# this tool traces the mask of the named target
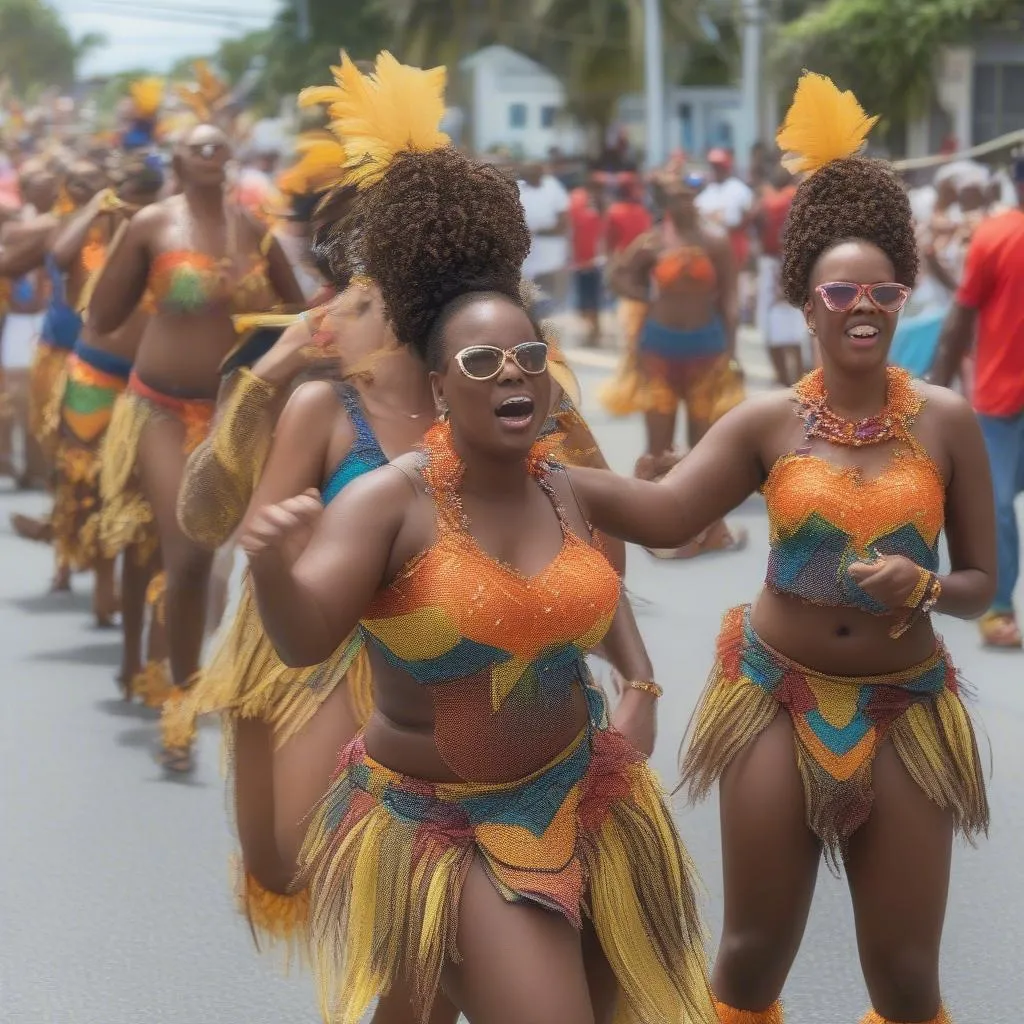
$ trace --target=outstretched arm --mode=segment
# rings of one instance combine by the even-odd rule
[[[595,528],[626,541],[654,548],[668,548],[682,545],[742,503],[761,485],[765,476],[760,452],[766,421],[766,399],[747,400],[712,426],[703,439],[661,481],[653,482],[623,477],[608,471],[574,468],[569,472],[586,511]]]
[[[352,481],[325,511],[310,493],[258,510],[249,521],[241,541],[249,557],[252,578],[262,622],[282,661],[292,667],[315,666],[328,658],[355,626],[384,580],[392,549],[414,491],[404,475],[387,466]]]

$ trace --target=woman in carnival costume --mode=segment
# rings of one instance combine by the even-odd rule
[[[394,75],[394,89],[384,91],[343,62],[335,120],[346,141],[348,179],[359,186],[366,273],[377,283],[396,339],[426,362],[439,417],[417,451],[356,480],[326,509],[309,493],[254,512],[244,535],[261,618],[286,664],[317,664],[358,627],[373,669],[375,709],[365,729],[342,751],[339,769],[308,830],[302,877],[310,879],[311,939],[325,1014],[334,1022],[356,1022],[375,996],[394,1014],[427,1016],[451,1003],[476,1022],[606,1020],[714,1020],[689,862],[644,755],[608,725],[603,695],[591,682],[584,655],[631,617],[616,570],[598,550],[560,466],[551,459],[558,435],[539,440],[553,399],[545,342],[524,307],[519,278],[531,242],[516,186],[493,167],[474,164],[438,133],[443,73],[403,68],[382,54],[374,80]],[[633,741],[648,747],[657,686],[639,678],[628,684],[618,712]],[[278,818],[300,831],[301,804],[286,795]]]
[[[98,334],[110,334],[122,327],[148,292],[154,306],[141,338],[128,385],[115,406],[104,444],[101,477],[103,542],[114,548],[139,535],[155,520],[166,579],[166,625],[172,686],[165,691],[167,699],[180,700],[197,675],[206,617],[206,596],[213,556],[183,535],[176,518],[177,495],[187,457],[210,430],[222,361],[236,342],[231,314],[268,310],[280,302],[300,306],[303,298],[279,245],[261,225],[226,201],[226,167],[233,154],[227,134],[212,122],[216,91],[187,92],[201,123],[181,134],[172,163],[182,191],[137,213],[110,252],[89,303],[89,319]],[[164,747],[162,760],[172,772],[191,768],[191,749]]]
[[[385,318],[378,288],[351,267],[360,228],[358,212],[350,210],[353,189],[340,183],[347,152],[338,142],[317,137],[301,147],[308,182],[330,191],[321,203],[316,248],[324,277],[340,292],[338,298],[289,327],[268,355],[233,375],[211,436],[191,457],[180,496],[178,515],[185,532],[209,548],[223,543],[235,530],[251,500],[253,510],[315,487],[330,502],[354,479],[415,446],[431,423],[434,406],[422,361],[407,347],[397,345]],[[290,952],[305,941],[308,892],[293,889],[302,830],[296,828],[327,790],[338,753],[365,724],[372,709],[368,660],[358,633],[346,639],[325,662],[311,669],[292,669],[282,664],[262,629],[248,581],[234,623],[215,652],[187,705],[164,716],[168,730],[190,729],[189,713],[223,712],[239,834],[245,870],[239,890],[242,906],[259,936],[288,941]],[[559,385],[552,418],[568,429],[567,455],[594,465],[605,465],[588,429]],[[622,673],[649,677],[652,669],[631,617],[623,614],[607,653]],[[406,69],[383,57],[371,82],[381,105],[403,95]],[[304,383],[280,410],[297,375],[335,350],[343,380]],[[278,814],[266,795],[283,784],[294,790],[299,781],[301,796],[290,795],[285,827],[274,829]],[[335,73],[350,86],[361,81],[349,63]],[[653,742],[653,722],[639,724],[646,745]],[[441,89],[438,80],[421,72],[423,89]],[[341,92],[338,121],[352,116]],[[612,544],[621,569],[624,555],[620,545]],[[554,372],[571,389],[564,367]],[[252,317],[247,325],[276,319]],[[327,92],[328,100],[338,100],[337,89]]]
[[[637,238],[615,263],[612,282],[618,294],[633,304],[643,303],[643,323],[632,337],[620,374],[601,390],[601,402],[615,415],[644,412],[648,449],[637,465],[637,475],[648,479],[659,474],[667,456],[671,463],[679,404],[686,406],[688,445],[696,444],[711,424],[744,397],[734,356],[738,323],[737,277],[729,235],[704,221],[696,205],[697,188],[693,180],[664,172],[655,179],[655,189],[665,214],[659,225]],[[732,531],[723,520],[680,549],[650,552],[660,558],[688,558],[714,551],[738,550],[746,545],[743,529]]]
[[[75,160],[62,176],[57,200],[51,212],[40,217],[33,226],[36,244],[43,246],[37,261],[44,267],[49,283],[49,300],[35,347],[29,372],[29,417],[32,434],[49,468],[53,468],[59,430],[59,409],[67,363],[81,332],[82,322],[79,310],[79,300],[89,278],[89,271],[79,258],[61,266],[54,250],[55,239],[66,220],[87,205],[107,184],[102,168],[89,161]],[[19,535],[32,540],[53,539],[52,523],[18,515],[12,517],[12,524]],[[52,586],[54,590],[69,590],[72,567],[58,550],[56,554],[56,570]]]
[[[158,560],[156,531],[151,529],[138,545],[124,550],[102,537],[102,504],[100,492],[101,450],[117,398],[125,391],[136,352],[151,311],[145,298],[117,331],[101,336],[88,321],[89,285],[82,297],[84,325],[66,366],[57,414],[59,425],[56,452],[55,494],[52,520],[56,555],[75,571],[92,570],[96,576],[94,607],[98,623],[107,623],[116,606],[121,612],[124,643],[118,679],[127,699],[133,695],[132,685],[141,670],[146,592]],[[83,261],[96,281],[112,242],[135,214],[157,200],[165,179],[157,164],[139,154],[120,167],[118,189],[101,192],[60,231],[53,249],[59,262]],[[164,658],[158,611],[150,627],[150,657]],[[114,570],[116,557],[123,554],[120,598],[115,591]]]
[[[974,732],[962,700],[960,678],[930,619],[933,611],[970,619],[984,612],[993,592],[995,563],[992,493],[980,429],[967,403],[947,390],[912,381],[906,371],[885,365],[896,322],[918,273],[918,253],[907,195],[887,164],[856,156],[873,123],[853,97],[819,75],[804,74],[778,140],[793,171],[807,173],[794,198],[783,247],[782,285],[820,343],[823,364],[790,390],[750,401],[728,415],[657,485],[582,470],[573,475],[578,494],[598,528],[643,544],[679,543],[759,490],[767,501],[771,548],[765,588],[753,604],[728,611],[718,641],[718,657],[682,759],[682,782],[698,799],[719,783],[725,884],[724,932],[712,981],[725,1024],[777,1024],[784,1018],[779,996],[803,936],[822,853],[832,867],[844,864],[853,900],[861,964],[874,1007],[863,1023],[950,1022],[940,994],[939,956],[954,833],[973,839],[987,831],[989,811]],[[940,576],[938,541],[945,530],[952,570]]]

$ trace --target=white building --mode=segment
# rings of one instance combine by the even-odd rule
[[[568,156],[582,154],[586,149],[586,134],[565,110],[566,93],[559,79],[540,64],[508,47],[497,45],[482,49],[464,60],[460,66],[466,80],[469,108],[465,123],[469,144],[479,153],[506,147],[522,158],[544,158],[555,147]],[[680,148],[697,156],[716,146],[734,147],[742,114],[739,90],[731,88],[677,87],[666,90],[666,141],[669,149]],[[632,95],[620,100],[617,126],[624,129],[633,149],[642,152],[645,142],[645,103],[642,95]]]
[[[522,158],[545,158],[553,147],[567,154],[575,154],[583,151],[584,135],[565,111],[565,91],[559,79],[535,61],[501,44],[481,49],[461,62],[460,68],[466,77],[470,101],[466,124],[470,143],[477,152],[483,153],[499,148],[508,148]]]

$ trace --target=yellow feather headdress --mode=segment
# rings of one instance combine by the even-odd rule
[[[341,66],[331,68],[336,86],[312,87],[300,93],[300,106],[327,104],[331,118],[330,129],[338,139],[345,153],[339,180],[365,189],[379,181],[397,155],[404,152],[430,152],[448,145],[451,139],[438,129],[445,113],[444,96],[447,70],[443,67],[426,70],[400,64],[389,52],[383,51],[377,57],[373,73],[365,76],[346,54],[342,53]]]
[[[164,80],[157,77],[148,77],[132,82],[129,87],[129,92],[136,114],[141,118],[155,118],[161,106],[164,96]]]
[[[326,131],[313,131],[301,134],[296,141],[295,148],[298,160],[280,174],[277,182],[279,190],[290,195],[299,195],[327,190],[340,184],[344,176],[343,166],[346,160],[345,149],[332,134]]]
[[[203,121],[208,121],[213,118],[217,105],[228,93],[228,85],[216,76],[205,60],[198,60],[192,65],[197,80],[194,86],[179,84],[175,85],[174,90],[179,99],[187,106]]]
[[[804,71],[798,83],[794,98],[783,124],[776,137],[777,146],[785,154],[782,163],[792,173],[814,173],[828,163],[853,156],[862,149],[869,133],[879,118],[868,116],[851,91],[843,92],[826,76]]]

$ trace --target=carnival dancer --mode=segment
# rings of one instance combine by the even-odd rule
[[[353,481],[322,516],[321,502],[306,494],[253,515],[244,538],[262,620],[287,664],[321,662],[359,623],[370,653],[376,707],[365,731],[342,752],[340,769],[310,828],[306,851],[315,957],[325,1012],[333,1021],[358,1021],[374,995],[412,1000],[424,1017],[441,991],[469,1018],[477,1022],[603,1020],[617,1002],[624,1021],[713,1020],[688,861],[644,756],[607,725],[603,696],[591,683],[583,658],[619,613],[619,575],[596,549],[562,472],[548,458],[555,441],[535,445],[552,399],[546,347],[520,299],[520,275],[531,241],[515,185],[493,167],[474,165],[439,134],[441,70],[432,72],[436,88],[425,90],[420,74],[380,55],[375,78],[400,74],[404,101],[375,106],[373,89],[345,59],[339,73],[349,116],[334,118],[345,132],[351,178],[362,187],[366,272],[378,284],[397,339],[426,360],[442,418],[425,436],[422,450]],[[652,712],[657,686],[637,679],[626,698]],[[396,131],[387,110],[406,112],[423,130]],[[323,519],[310,543],[308,527]]]
[[[61,267],[52,250],[56,235],[63,220],[89,202],[106,184],[104,173],[97,165],[88,161],[75,161],[69,167],[61,182],[58,200],[49,214],[43,215],[35,226],[37,243],[44,246],[38,261],[44,266],[49,282],[49,300],[33,355],[29,373],[29,411],[30,429],[47,467],[47,475],[52,475],[59,421],[59,407],[66,363],[78,339],[82,324],[78,309],[79,295],[87,280],[86,268],[79,266]],[[31,540],[52,540],[52,523],[15,513],[10,519],[17,534]],[[58,592],[70,589],[71,566],[58,555],[51,589]]]
[[[149,290],[155,307],[144,330],[127,389],[116,404],[104,443],[101,476],[103,511],[101,529],[108,538],[145,526],[151,516],[155,520],[166,579],[166,624],[172,686],[167,695],[176,698],[195,681],[204,633],[207,591],[213,555],[187,539],[176,522],[177,495],[186,459],[208,432],[220,379],[219,366],[236,341],[231,314],[270,309],[281,301],[301,309],[302,295],[280,246],[257,222],[225,201],[226,166],[232,154],[228,136],[209,123],[193,127],[179,142],[172,162],[182,193],[152,205],[133,217],[119,242],[112,247],[89,303],[89,321],[99,334],[110,334],[123,326]],[[164,750],[164,763],[173,772],[191,768],[190,750]]]
[[[303,154],[322,169],[311,181],[334,187],[318,213],[317,250],[322,271],[340,293],[336,300],[288,328],[274,348],[251,369],[234,373],[211,435],[190,458],[179,498],[179,521],[189,536],[212,549],[234,534],[255,489],[254,510],[315,486],[331,501],[349,481],[413,447],[430,424],[433,404],[423,363],[406,347],[397,345],[385,319],[378,289],[362,274],[350,285],[360,226],[350,201],[353,190],[339,185],[346,157],[343,148],[334,141],[333,184],[323,174],[330,149],[322,138]],[[264,634],[247,581],[233,625],[224,636],[185,707],[166,706],[167,744],[187,742],[195,714],[223,712],[228,762],[244,865],[238,891],[240,902],[260,940],[284,940],[289,953],[301,952],[309,897],[305,890],[292,891],[301,836],[292,823],[275,831],[267,779],[301,779],[304,809],[295,820],[303,820],[328,788],[338,752],[367,721],[372,705],[368,662],[359,636],[347,639],[326,662],[312,669],[289,669],[280,662]],[[591,434],[566,393],[576,390],[563,364],[551,368],[556,383],[551,428],[566,431],[561,450],[569,461],[606,466]],[[622,674],[648,678],[653,671],[630,614],[625,613],[605,653]],[[302,384],[277,419],[290,385],[333,348],[337,348],[343,381]],[[628,717],[645,752],[653,748],[653,720],[628,699],[617,713],[620,724]],[[385,96],[402,84],[385,66],[376,86]],[[620,572],[624,570],[624,548],[609,540],[609,553]],[[426,413],[407,411],[425,402]]]
[[[55,455],[54,509],[51,519],[57,561],[75,572],[90,570],[95,575],[94,613],[99,626],[111,625],[119,604],[114,578],[114,560],[103,545],[100,532],[99,452],[117,396],[124,391],[148,312],[143,302],[116,333],[100,338],[86,322],[67,361],[58,404],[58,431]],[[163,175],[158,165],[140,156],[127,169],[118,191],[100,191],[80,212],[67,220],[55,240],[52,253],[59,267],[81,266],[92,278],[100,273],[109,246],[122,226],[142,208],[156,201],[163,186]],[[127,633],[134,633],[137,621],[140,636],[126,643],[127,664],[122,665],[121,684],[127,686],[140,666],[142,604],[132,579],[136,559],[125,562],[131,608]],[[88,296],[81,295],[83,307]]]
[[[623,297],[647,303],[646,316],[633,352],[627,353],[618,377],[603,388],[600,397],[606,408],[616,416],[642,411],[646,420],[647,452],[637,465],[637,474],[651,477],[673,449],[679,403],[686,405],[688,445],[695,445],[713,422],[743,398],[743,388],[735,352],[738,323],[737,277],[728,236],[718,228],[704,223],[694,202],[697,191],[691,181],[663,174],[655,182],[666,215],[659,226],[636,240],[614,267],[612,285]],[[736,550],[745,546],[747,535],[743,529],[730,530],[724,520],[714,524],[698,538],[678,549],[651,551],[658,558],[687,558],[714,551]]]
[[[803,934],[823,850],[829,865],[844,864],[852,894],[861,964],[874,1007],[863,1023],[949,1022],[939,991],[939,954],[954,833],[973,839],[987,830],[989,811],[974,732],[961,699],[959,675],[931,624],[932,611],[970,619],[986,611],[995,583],[994,515],[982,433],[966,401],[944,389],[913,382],[905,371],[885,365],[889,343],[919,266],[907,195],[888,165],[855,156],[873,124],[853,97],[821,76],[804,75],[778,140],[795,171],[809,174],[796,193],[783,248],[782,278],[789,302],[801,308],[821,344],[823,364],[792,389],[747,402],[725,418],[657,485],[579,469],[572,476],[582,504],[598,528],[644,544],[679,543],[760,489],[768,507],[771,547],[765,588],[754,604],[728,611],[718,642],[718,657],[683,754],[682,781],[694,798],[720,784],[726,920],[713,979],[723,1023],[776,1024],[783,1019],[778,999]],[[945,531],[952,569],[940,575],[938,539]]]

